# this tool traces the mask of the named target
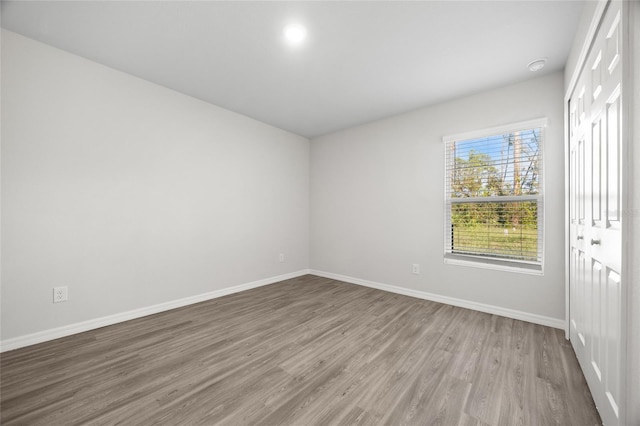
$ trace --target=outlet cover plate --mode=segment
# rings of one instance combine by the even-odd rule
[[[53,303],[57,303],[64,302],[68,300],[68,287],[66,286],[62,286],[60,287],[54,287],[53,290]]]

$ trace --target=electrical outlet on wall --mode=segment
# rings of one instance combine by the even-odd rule
[[[54,287],[53,290],[53,303],[57,303],[64,302],[68,300],[68,287],[66,286],[62,286],[60,287]]]
[[[285,257],[284,253],[279,253],[279,254],[278,258],[280,263],[283,263],[285,261]]]
[[[412,273],[415,274],[420,274],[420,265],[418,264],[413,264],[412,267]]]

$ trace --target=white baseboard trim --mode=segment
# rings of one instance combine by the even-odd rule
[[[491,305],[420,291],[366,280],[312,269],[308,272],[313,275],[386,291],[426,300],[437,302],[505,317],[565,330],[565,324],[564,319],[559,319]]]
[[[198,295],[167,302],[116,314],[68,325],[26,335],[0,341],[0,352],[3,352],[28,346],[87,331],[158,313],[181,307],[213,299],[251,289],[302,276],[311,273],[308,269],[298,271],[247,283],[234,286]]]
[[[103,327],[138,318],[209,300],[309,274],[404,295],[502,316],[560,329],[566,328],[563,320],[481,303],[385,284],[323,271],[305,269],[294,272],[243,284],[189,297],[99,318],[0,341],[0,353]]]

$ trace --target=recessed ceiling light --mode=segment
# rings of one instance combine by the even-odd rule
[[[306,28],[301,25],[297,24],[292,24],[284,27],[284,34],[286,39],[290,44],[294,45],[298,45],[302,43],[306,37],[307,33]]]
[[[528,64],[527,66],[530,71],[535,72],[541,70],[546,64],[547,59],[545,58],[541,58],[533,61]]]

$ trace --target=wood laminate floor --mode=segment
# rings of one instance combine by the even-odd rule
[[[1,419],[3,425],[145,424],[304,425],[362,424],[489,425],[600,425],[600,420],[573,351],[560,330],[308,275],[279,283],[2,354],[1,363]]]

